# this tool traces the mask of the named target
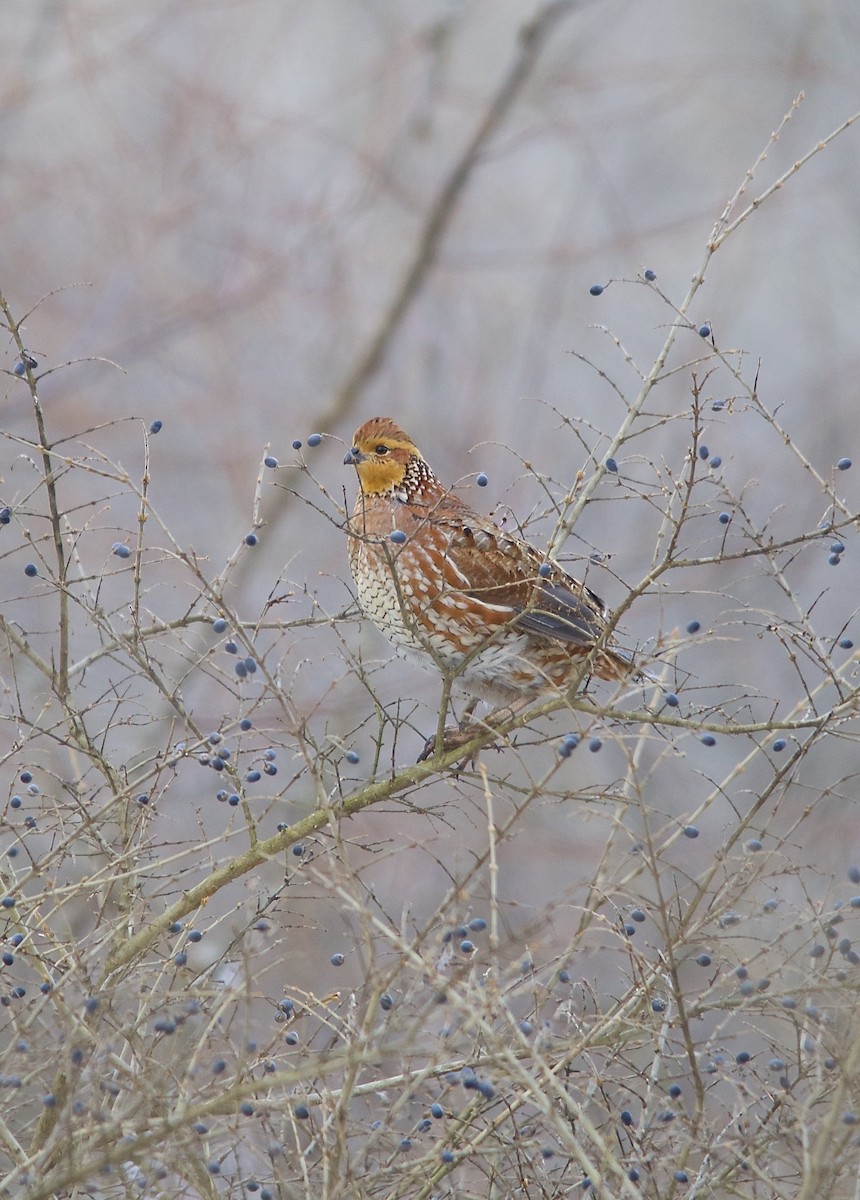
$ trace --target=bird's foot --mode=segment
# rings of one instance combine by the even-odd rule
[[[450,725],[445,727],[442,738],[442,743],[439,749],[442,754],[462,747],[466,745],[478,736],[487,732],[487,725],[465,722],[457,725]],[[437,734],[426,739],[424,747],[416,762],[420,763],[434,756],[437,750]],[[476,757],[480,750],[488,747],[481,747],[466,755],[461,762],[457,764],[458,769],[462,769],[469,765],[473,765]],[[499,749],[493,742],[489,748]]]

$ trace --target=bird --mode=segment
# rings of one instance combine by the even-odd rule
[[[361,611],[388,638],[399,655],[438,670],[473,697],[513,711],[530,702],[561,693],[591,675],[607,680],[625,680],[640,674],[634,657],[608,637],[610,614],[601,597],[529,542],[498,527],[441,483],[411,437],[390,417],[375,417],[360,425],[342,462],[356,469],[359,489],[348,527],[348,557]],[[446,733],[446,747],[457,743],[453,731]]]

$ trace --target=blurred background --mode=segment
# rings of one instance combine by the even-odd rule
[[[283,465],[265,478],[260,544],[235,572],[230,602],[253,621],[270,595],[293,594],[284,614],[346,607],[350,584],[335,506],[353,498],[355,481],[341,461],[356,426],[375,413],[394,415],[413,435],[443,480],[491,480],[472,501],[527,521],[547,505],[538,474],[561,492],[599,460],[665,338],[673,308],[640,281],[646,267],[676,306],[702,263],[711,228],[801,91],[806,95],[748,187],[745,204],[857,109],[860,11],[854,0],[724,0],[719,7],[680,0],[594,0],[546,7],[516,0],[348,0],[138,0],[5,0],[1,92],[2,287],[17,314],[30,310],[26,337],[41,369],[93,355],[115,362],[72,365],[43,379],[40,393],[55,440],[129,415],[165,423],[151,447],[151,501],[180,544],[211,558],[213,575],[250,527],[255,484],[265,446]],[[710,325],[718,347],[746,352],[739,369],[823,477],[857,445],[860,130],[852,129],[815,159],[719,249],[689,316]],[[761,632],[786,598],[766,572],[731,563],[669,578],[664,594],[643,597],[623,618],[628,644],[643,645],[696,617],[709,637],[682,661],[696,688],[767,697],[764,712],[803,693],[781,644]],[[656,480],[644,463],[668,463],[676,476],[691,445],[689,368],[709,347],[693,330],[680,338],[640,439],[621,450],[619,478],[604,481],[564,551],[576,560],[599,553],[588,582],[615,607],[650,565],[661,511],[631,479]],[[721,367],[706,381],[704,441],[722,458],[691,553],[715,554],[721,544],[715,513],[742,494],[749,521],[780,536],[812,529],[829,513],[823,490],[744,399],[739,384]],[[575,887],[605,839],[559,798],[528,814],[530,856],[512,850],[503,888],[525,924],[545,921],[547,875]],[[397,818],[422,847],[390,857],[378,847],[373,884],[394,913],[406,888],[418,909],[432,910],[448,880],[452,821],[459,853],[487,838],[480,789],[440,824]],[[350,738],[372,700],[344,671],[338,637],[328,627],[284,651],[284,677],[296,700],[329,733]],[[794,563],[791,579],[801,611],[816,602],[823,638],[833,640],[851,623],[860,586],[855,553],[830,572],[826,544],[815,545]],[[438,686],[431,676],[395,663],[379,634],[356,625],[342,627],[349,647],[387,665],[372,681],[385,705],[404,695],[420,705],[398,759],[410,762],[433,725]],[[724,738],[710,759],[659,791],[665,812],[681,818],[741,752]],[[825,834],[810,824],[805,853],[837,871],[858,828],[854,809],[836,787]],[[142,439],[135,426],[117,424],[87,439],[139,477]],[[215,726],[228,709],[223,690],[204,673],[185,684],[197,720]],[[32,417],[21,382],[7,377],[2,422],[8,434],[33,438]],[[93,514],[90,529],[106,546],[134,525],[135,506],[117,498],[109,516]],[[572,770],[571,789],[623,772],[625,757],[612,748]],[[178,781],[161,809],[181,838],[200,789]],[[148,602],[160,616],[185,611],[190,592],[167,571]],[[4,503],[27,492],[14,441],[3,446]],[[85,472],[64,483],[66,500],[105,495]],[[392,836],[392,814],[364,815],[361,836]],[[711,860],[705,840],[682,847],[690,870]],[[330,499],[294,467],[293,439]],[[17,564],[3,587],[29,605]],[[856,471],[837,480],[857,511]],[[521,31],[542,14],[542,37],[531,41]],[[446,803],[447,780],[420,803]],[[313,897],[315,919],[341,928]],[[549,536],[552,520],[529,527],[535,540]],[[615,279],[600,298],[588,289]]]

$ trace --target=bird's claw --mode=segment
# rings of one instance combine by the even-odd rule
[[[440,750],[443,754],[464,746],[486,731],[486,726],[472,724],[459,724],[445,727],[443,734]],[[427,739],[417,762],[421,763],[433,757],[437,750],[437,734]],[[481,747],[466,755],[461,762],[457,764],[458,768],[464,768],[469,765],[473,765],[479,751],[488,747]],[[500,749],[493,742],[489,748]]]

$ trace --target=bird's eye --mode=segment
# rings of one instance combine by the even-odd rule
[[[389,447],[384,444],[378,444],[375,449],[375,453],[378,455],[386,455],[389,451]]]

